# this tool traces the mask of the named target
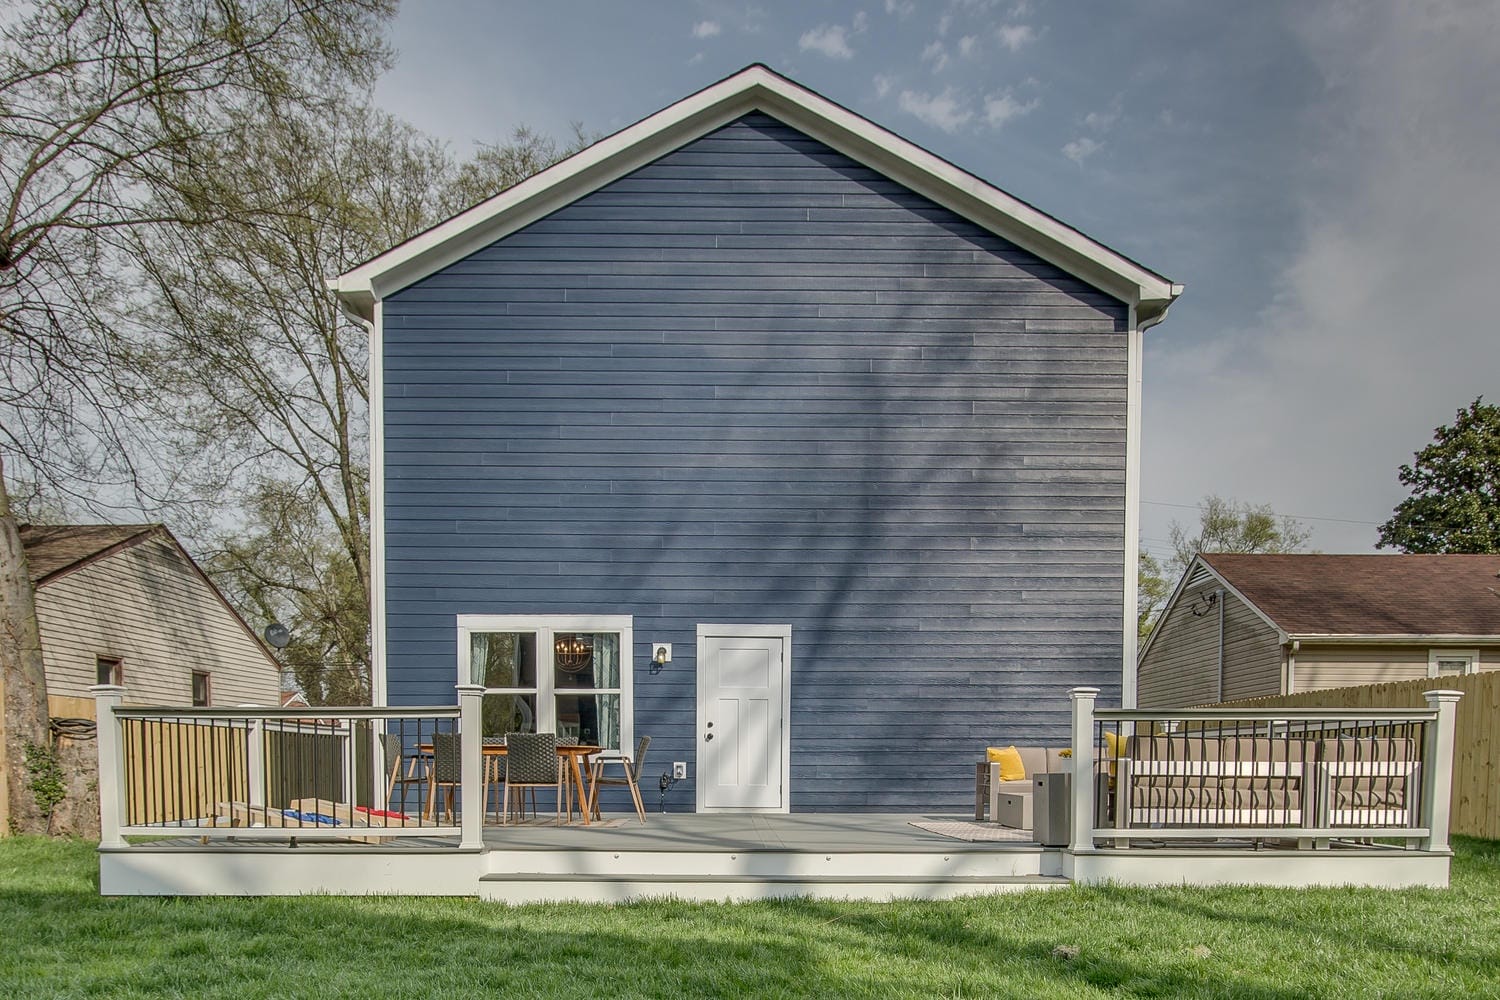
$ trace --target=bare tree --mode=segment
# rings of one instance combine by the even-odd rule
[[[221,155],[225,140],[252,126],[267,110],[324,107],[349,85],[366,85],[387,61],[379,27],[394,7],[388,0],[53,0],[11,10],[0,28],[0,360],[0,455],[12,474],[77,493],[78,482],[145,486],[134,450],[119,446],[132,432],[127,418],[143,387],[126,376],[129,357],[115,325],[101,314],[131,296],[129,247],[135,235],[152,227],[197,227],[245,213],[275,216],[283,207],[264,201],[259,185],[213,201],[195,180],[201,167]],[[47,742],[46,686],[25,559],[0,474],[0,676],[5,698],[6,801],[12,830],[40,829],[24,771],[24,747]]]
[[[212,498],[217,523],[235,527],[199,535],[214,544],[206,566],[252,621],[281,620],[294,636],[283,657],[312,703],[351,703],[369,696],[368,349],[366,329],[342,313],[323,280],[549,165],[572,149],[521,128],[508,143],[482,146],[477,156],[461,165],[443,146],[404,123],[366,106],[346,105],[318,116],[267,115],[255,131],[236,136],[202,182],[210,198],[262,182],[288,211],[274,219],[244,214],[208,227],[157,229],[144,235],[136,251],[149,273],[150,305],[137,316],[141,328],[152,333],[135,367],[153,373],[154,426],[170,430],[185,494]]]

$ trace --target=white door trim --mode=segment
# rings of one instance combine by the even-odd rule
[[[694,731],[696,812],[738,812],[747,811],[790,813],[790,735],[792,648],[792,629],[789,625],[699,623],[697,627],[696,648],[696,714]],[[711,638],[732,638],[737,637],[762,638],[778,638],[782,639],[781,770],[781,803],[778,809],[736,810],[705,807],[705,784],[698,776],[698,751],[705,731],[706,711],[704,696],[707,690],[706,676],[707,640]]]

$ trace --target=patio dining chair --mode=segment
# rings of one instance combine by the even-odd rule
[[[461,736],[457,733],[434,733],[433,738],[433,752],[428,773],[428,787],[427,806],[424,819],[432,819],[436,806],[439,789],[446,791],[446,805],[445,814],[451,822],[454,818],[455,790],[461,786]]]
[[[385,800],[387,809],[394,809],[404,813],[408,788],[414,786],[420,791],[417,802],[421,803],[420,790],[426,779],[422,767],[424,756],[415,752],[408,754],[401,735],[392,733],[379,733],[388,782]],[[402,790],[399,799],[394,796],[398,787]]]
[[[593,804],[593,818],[602,819],[599,809],[599,788],[609,786],[628,787],[641,823],[645,823],[645,812],[639,789],[639,781],[647,751],[652,740],[651,736],[642,736],[639,740],[634,758],[628,756],[596,759],[593,765],[591,779],[591,796]],[[603,777],[603,768],[609,764],[620,764],[623,769],[623,777]]]
[[[510,795],[512,787],[518,789],[518,812],[524,819],[524,797],[527,790],[531,790],[533,814],[536,815],[535,788],[552,786],[557,796],[557,820],[561,823],[564,794],[562,761],[557,752],[558,741],[555,733],[511,733],[506,736],[507,753],[505,757],[503,813],[502,823],[508,823],[510,818]]]

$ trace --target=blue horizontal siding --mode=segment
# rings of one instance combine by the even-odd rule
[[[800,810],[966,809],[972,792],[970,763],[989,742],[1055,743],[1065,739],[1068,687],[1090,683],[1116,700],[1120,681],[1126,416],[1126,307],[1104,293],[765,115],[752,115],[714,132],[390,297],[383,306],[388,688],[395,704],[450,699],[455,676],[455,614],[630,613],[636,620],[635,728],[653,736],[652,764],[695,759],[694,633],[697,622],[783,623],[793,626],[791,803]],[[645,669],[650,641],[674,642],[675,661],[655,676]],[[671,792],[671,807],[692,808],[692,783]]]

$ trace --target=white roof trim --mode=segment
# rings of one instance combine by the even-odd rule
[[[372,317],[374,302],[418,281],[706,133],[751,112],[762,110],[1133,306],[1143,327],[1162,316],[1183,287],[1109,249],[1091,238],[891,132],[756,63],[592,145],[588,148],[327,282],[349,311],[367,320]]]
[[[1500,643],[1500,633],[1471,635],[1467,634],[1432,633],[1372,633],[1366,634],[1344,633],[1293,633],[1290,637],[1302,642],[1321,644],[1356,644],[1435,645],[1439,647],[1461,644],[1491,644]]]

